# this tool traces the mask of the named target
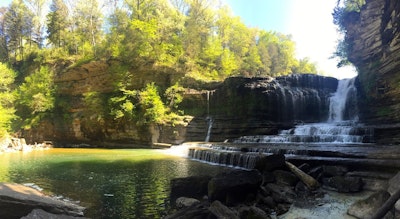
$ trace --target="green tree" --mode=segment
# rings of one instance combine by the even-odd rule
[[[147,84],[145,88],[139,92],[139,118],[141,119],[140,123],[147,124],[152,123],[161,124],[165,122],[166,111],[166,107],[164,105],[158,92],[157,88],[154,83],[149,83],[151,84]]]
[[[98,44],[102,38],[102,32],[101,28],[102,24],[102,14],[97,0],[91,0],[87,1],[79,1],[76,5],[75,12],[73,18],[75,22],[74,24],[77,28],[78,40],[80,44],[82,54],[86,56],[91,54],[96,55],[96,51]]]
[[[69,19],[68,14],[69,14],[67,6],[64,2],[63,0],[53,0],[50,6],[50,11],[47,15],[47,28],[48,38],[49,40],[54,46],[59,47],[66,46],[66,38],[68,23]]]
[[[53,73],[47,66],[43,66],[39,68],[41,69],[36,71],[32,74],[26,77],[24,82],[20,85],[17,92],[18,114],[23,120],[23,128],[28,129],[38,124],[46,115],[46,113],[50,113],[54,106],[55,97],[54,96],[55,89],[53,81]]]
[[[40,48],[42,48],[43,44],[44,37],[45,21],[45,16],[44,14],[45,10],[45,6],[48,0],[26,0],[27,3],[32,14],[32,25],[31,42],[33,42]]]
[[[21,0],[13,0],[7,11],[5,15],[5,31],[8,39],[7,44],[7,49],[9,52],[14,54],[14,61],[20,60],[24,58],[24,49],[26,40],[31,41],[32,25],[33,15],[28,9],[24,2]]]
[[[8,60],[8,55],[7,40],[6,29],[5,16],[7,9],[8,8],[2,7],[0,9],[0,62],[7,62]]]
[[[11,87],[13,83],[16,76],[16,73],[5,64],[0,62],[0,138],[2,138],[11,128],[11,123],[15,116],[14,112],[15,112],[13,105],[14,99],[14,94],[13,96]]]

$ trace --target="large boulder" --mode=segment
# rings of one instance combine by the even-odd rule
[[[389,185],[387,191],[392,195],[398,190],[400,189],[400,172],[399,172],[388,181]],[[400,201],[397,201],[395,205],[396,210],[399,211],[400,211]]]
[[[389,192],[383,191],[377,191],[364,200],[360,200],[351,205],[347,212],[348,215],[354,216],[358,218],[368,218],[376,212],[385,202],[390,196]]]
[[[255,197],[258,189],[262,182],[262,177],[259,171],[254,170],[250,171],[240,170],[232,170],[232,171],[221,173],[217,175],[211,179],[208,185],[208,196],[211,201],[218,200],[227,204],[234,204],[238,202],[242,202],[251,196]]]
[[[211,176],[190,176],[192,177],[180,178],[176,178],[171,180],[171,193],[170,195],[171,203],[175,203],[175,200],[180,197],[188,197],[192,198],[201,199],[208,194],[208,184],[211,178]]]
[[[35,209],[40,209],[49,213],[59,215],[64,215],[78,217],[82,217],[85,208],[72,203],[66,202],[47,196],[32,188],[18,184],[10,183],[0,183],[0,218],[6,218],[10,219],[15,218],[20,218],[26,216],[31,213]]]
[[[269,172],[278,169],[286,168],[285,160],[285,156],[282,154],[272,154],[274,155],[265,156],[261,156],[260,159],[257,160],[254,169],[260,170],[258,171],[262,172]]]
[[[363,186],[363,182],[361,178],[359,177],[353,177],[337,176],[333,176],[335,177],[325,178],[323,180],[323,186],[328,189],[339,192],[345,193],[358,192],[362,190]]]

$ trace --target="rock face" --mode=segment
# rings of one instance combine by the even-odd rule
[[[196,141],[204,141],[208,127],[211,127],[211,134],[210,141],[220,141],[245,135],[270,134],[277,134],[279,129],[291,127],[294,123],[326,121],[329,108],[329,97],[336,89],[338,84],[338,80],[334,78],[307,74],[295,74],[276,78],[228,78],[212,92],[208,93],[203,93],[197,97],[197,104],[183,103],[186,107],[185,111],[194,111],[193,107],[199,108],[203,107],[203,115],[199,114],[196,119],[189,123],[187,131],[187,140]],[[212,125],[207,121],[207,117],[212,119]]]
[[[361,9],[360,13],[354,13],[347,19],[345,24],[346,34],[346,41],[349,46],[348,58],[357,68],[359,73],[358,80],[358,89],[360,96],[360,118],[363,122],[371,124],[386,124],[376,127],[375,137],[377,142],[382,143],[396,143],[400,142],[399,128],[400,116],[400,90],[398,85],[400,81],[400,2],[396,0],[367,0],[365,5]]]
[[[328,109],[328,98],[336,89],[338,83],[337,79],[333,78],[307,74],[298,74],[275,78],[229,78],[222,83],[211,83],[202,87],[185,81],[186,93],[180,108],[188,115],[182,123],[173,124],[138,126],[135,122],[117,123],[111,118],[104,118],[100,122],[94,118],[98,115],[92,115],[89,109],[85,109],[84,96],[85,92],[98,92],[105,99],[113,93],[115,77],[114,72],[119,63],[111,61],[107,62],[93,61],[77,67],[60,67],[55,79],[57,90],[58,102],[52,119],[42,122],[40,126],[28,132],[22,133],[28,143],[50,140],[61,146],[84,143],[94,146],[117,147],[129,147],[137,145],[150,145],[154,143],[162,143],[179,144],[185,141],[204,141],[209,130],[211,134],[209,141],[222,141],[228,138],[234,138],[245,135],[268,134],[276,134],[279,129],[290,127],[296,123],[325,121]],[[155,80],[158,86],[165,88],[172,85],[183,76],[157,70],[149,72],[137,72],[138,70],[130,70],[137,73],[132,80],[132,89],[141,89],[145,84]]]
[[[25,216],[28,218],[32,218],[32,215],[59,215],[59,218],[63,218],[63,216],[71,216],[66,218],[82,217],[84,208],[71,203],[64,202],[44,195],[36,190],[29,187],[23,186],[18,184],[6,183],[2,183],[0,186],[0,218],[20,218]],[[34,212],[31,212],[35,209],[41,209]],[[26,216],[30,214],[30,217]]]

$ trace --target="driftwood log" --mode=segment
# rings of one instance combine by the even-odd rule
[[[370,219],[380,219],[384,217],[388,211],[390,211],[393,207],[397,201],[398,200],[400,199],[400,189],[399,189],[381,206],[378,210]]]
[[[286,162],[286,166],[306,185],[310,190],[314,190],[320,187],[320,185],[317,180],[316,180],[312,177],[301,170],[291,163],[287,161]]]

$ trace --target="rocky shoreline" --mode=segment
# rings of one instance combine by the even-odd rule
[[[41,143],[29,144],[27,144],[24,138],[6,138],[1,141],[0,142],[0,154],[3,153],[9,152],[24,151],[30,151],[40,149],[47,149],[53,147],[52,142],[48,141],[45,141]]]
[[[311,166],[305,163],[297,167],[287,162],[283,155],[269,155],[259,160],[253,170],[233,169],[228,172],[221,173],[213,177],[207,176],[200,176],[184,178],[178,178],[171,181],[171,203],[173,207],[166,219],[178,218],[182,219],[197,218],[296,218],[300,216],[292,212],[301,209],[307,209],[309,214],[312,210],[315,217],[309,215],[305,218],[316,218],[322,215],[326,218],[369,218],[379,209],[400,186],[400,172],[389,179],[372,181],[363,177],[351,175],[346,166]],[[399,204],[387,213],[385,218],[399,218]],[[326,205],[326,212],[319,212],[318,206]],[[349,200],[344,203],[338,203],[340,199]],[[341,207],[345,209],[332,209]],[[298,171],[305,175],[299,175]],[[340,198],[340,194],[346,196]],[[291,208],[292,213],[288,212]]]
[[[26,219],[49,218],[60,218],[64,219],[83,218],[85,208],[73,203],[47,196],[35,189],[27,186],[14,183],[0,183],[0,217],[9,219],[20,218]]]

